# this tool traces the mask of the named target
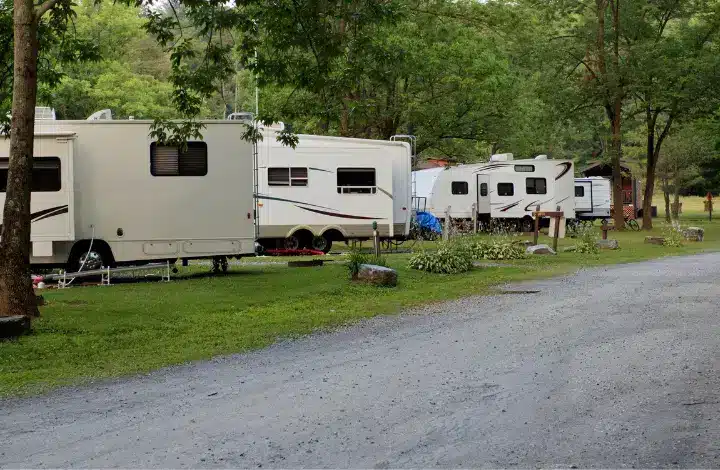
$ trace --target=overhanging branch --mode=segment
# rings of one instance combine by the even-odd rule
[[[35,17],[38,21],[51,9],[60,1],[58,0],[46,0],[37,6],[35,10]]]

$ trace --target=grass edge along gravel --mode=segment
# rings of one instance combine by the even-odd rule
[[[378,315],[392,314],[416,307],[468,296],[494,294],[502,284],[568,274],[582,268],[647,260],[666,256],[692,254],[720,250],[720,224],[706,224],[706,242],[675,248],[642,244],[645,232],[616,234],[622,249],[596,254],[565,253],[504,262],[508,266],[476,268],[467,273],[452,275],[431,274],[408,269],[408,254],[389,255],[388,264],[399,271],[399,283],[396,289],[380,289],[350,284],[344,263],[330,263],[323,267],[293,269],[278,265],[240,265],[228,276],[207,277],[199,272],[205,268],[196,267],[186,271],[188,278],[166,283],[144,283],[44,291],[47,302],[31,336],[0,343],[0,396],[29,395],[46,392],[55,388],[147,372],[165,367],[263,348],[279,340],[298,337],[320,330],[335,328]],[[561,248],[573,244],[573,239],[561,240]]]

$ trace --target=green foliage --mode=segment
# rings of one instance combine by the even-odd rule
[[[576,237],[576,252],[586,254],[596,254],[600,252],[600,248],[597,244],[596,237],[596,233],[592,226],[588,226],[580,223],[575,229]]]
[[[358,249],[353,249],[349,252],[347,262],[347,266],[349,273],[351,279],[357,276],[360,270],[361,265],[367,263],[369,259],[368,255],[362,252]]]
[[[509,239],[504,237],[493,237],[489,239],[480,239],[472,241],[469,245],[471,251],[474,258],[480,260],[506,260],[521,259],[526,257],[526,252],[524,246],[516,243]]]
[[[682,227],[679,225],[669,225],[663,228],[663,233],[664,241],[663,245],[670,247],[679,247],[683,246],[684,242],[684,236]]]
[[[438,247],[437,251],[422,251],[414,253],[409,260],[409,267],[413,269],[434,273],[445,274],[455,274],[469,271],[472,267],[472,253],[464,243],[450,241],[440,243]]]

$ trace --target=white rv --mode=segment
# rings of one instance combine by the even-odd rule
[[[241,138],[244,132],[243,123],[236,121],[207,121],[203,130],[203,140],[188,142],[187,150],[157,144],[149,136],[151,121],[100,120],[83,121],[36,120],[31,207],[32,216],[31,244],[31,264],[65,266],[73,272],[82,265],[85,270],[108,266],[151,261],[249,255],[254,253],[253,146]],[[0,214],[4,204],[8,165],[9,139],[0,141]]]
[[[585,178],[575,178],[575,204],[576,215],[577,219],[584,220],[606,219],[610,217],[611,195],[611,187],[609,179],[601,177],[589,177]]]
[[[298,143],[295,150],[276,141],[277,129],[265,128],[263,132],[263,140],[258,143],[258,183],[257,194],[259,242],[265,248],[282,247],[292,249],[307,247],[329,252],[332,242],[370,238],[373,232],[373,222],[377,222],[377,228],[381,238],[402,238],[408,235],[411,218],[411,152],[409,143],[308,135],[298,135]]]
[[[517,222],[522,231],[532,231],[532,213],[538,205],[542,211],[555,211],[558,205],[569,220],[575,217],[573,162],[568,160],[548,160],[545,156],[524,160],[513,160],[512,153],[492,156],[490,162],[429,169],[414,172],[414,182],[416,190],[415,206],[426,210],[442,220],[449,206],[451,218],[468,219],[473,218],[473,205],[481,221],[502,219]]]

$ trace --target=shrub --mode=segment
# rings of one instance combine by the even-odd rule
[[[349,254],[348,259],[347,265],[349,273],[351,279],[356,277],[359,272],[361,264],[366,264],[369,258],[368,256],[357,249],[352,249]]]
[[[595,254],[599,253],[600,249],[597,244],[594,230],[591,226],[579,225],[575,229],[575,235],[577,239],[576,252],[587,254]]]
[[[502,260],[521,259],[526,257],[525,247],[513,242],[506,238],[493,238],[495,239],[475,240],[468,245],[474,259],[495,260]]]
[[[675,225],[666,227],[663,231],[664,242],[663,243],[664,246],[673,247],[679,247],[683,246],[684,236],[682,227],[679,224]]]
[[[465,272],[472,268],[472,254],[464,244],[455,242],[442,242],[436,252],[424,251],[415,253],[410,257],[409,264],[410,268],[433,273],[446,274],[453,274]]]

